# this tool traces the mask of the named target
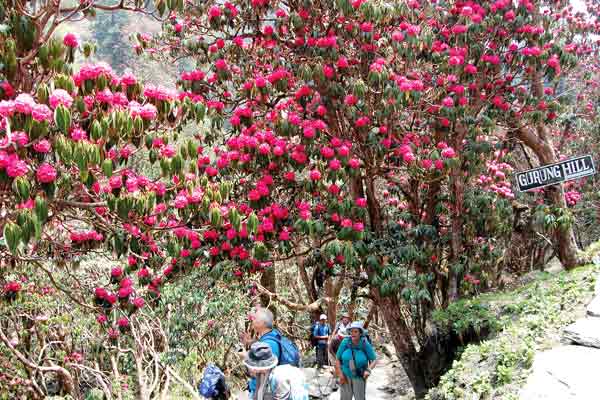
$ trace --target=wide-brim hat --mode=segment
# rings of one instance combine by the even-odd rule
[[[364,335],[364,328],[362,323],[360,322],[355,322],[357,321],[353,322],[350,325],[347,329],[348,332],[350,332],[354,329],[359,329],[362,335],[363,333]]]
[[[244,365],[250,369],[255,370],[261,371],[265,370],[269,370],[277,366],[278,360],[276,356],[274,356],[270,347],[270,346],[265,343],[261,342],[256,342],[251,345],[249,352],[248,352],[244,361]]]

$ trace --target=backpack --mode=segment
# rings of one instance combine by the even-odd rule
[[[278,365],[286,365],[288,364],[296,367],[300,367],[300,353],[296,344],[286,337],[282,335],[277,331],[273,330],[274,335],[271,335],[264,339],[270,339],[278,343],[280,350],[280,354],[279,361]]]
[[[366,342],[370,343],[367,336],[363,335],[361,338],[359,345],[359,350],[366,354],[367,356],[366,347]],[[354,348],[351,344],[350,341],[349,341],[345,343],[346,348],[350,349],[352,353],[352,358],[354,362],[355,366],[356,365],[356,361],[355,357]],[[357,375],[361,376],[363,371],[359,371]],[[345,341],[350,339],[344,339],[344,341]]]
[[[224,374],[218,367],[211,363],[206,368],[202,379],[198,386],[198,391],[200,395],[206,398],[214,398],[224,393],[219,390],[219,386],[223,386],[224,385],[219,385],[220,381],[224,380]]]
[[[371,344],[370,340],[368,336],[362,335],[364,336],[361,336],[359,351],[360,350],[366,354],[366,343]],[[349,340],[345,345],[352,350],[353,350],[352,346],[351,345]],[[344,339],[342,342],[346,340],[348,340],[350,339]]]
[[[319,323],[315,323],[313,327],[313,334],[316,329],[318,333],[317,337],[318,336],[327,336],[331,335],[331,330],[328,324],[324,325],[325,330],[321,331]],[[316,346],[319,344],[319,340],[315,339],[313,335],[314,346]]]
[[[290,365],[285,366],[277,366],[272,372],[269,377],[269,389],[277,388],[279,382],[286,381],[289,386],[289,397],[285,397],[286,399],[293,400],[309,400],[309,386],[306,381],[302,371]]]
[[[310,330],[309,337],[309,341],[311,345],[311,347],[316,347],[318,343],[318,342],[315,338],[314,334],[314,330],[317,324],[317,322],[315,322],[311,325]]]

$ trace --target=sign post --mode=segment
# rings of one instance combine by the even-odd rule
[[[516,177],[518,190],[522,192],[530,191],[548,186],[562,183],[568,181],[578,179],[595,174],[596,172],[591,154],[586,156],[577,157],[562,161],[557,163],[541,166],[540,167],[517,173]]]

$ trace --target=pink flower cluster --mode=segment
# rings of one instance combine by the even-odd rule
[[[570,206],[574,206],[580,201],[582,196],[581,193],[575,190],[573,190],[565,192],[565,199],[568,205]]]
[[[148,103],[142,106],[138,103],[134,101],[130,101],[128,105],[129,110],[132,117],[134,118],[139,115],[142,119],[147,120],[152,120],[156,119],[158,113],[157,108],[153,105]]]
[[[19,94],[15,100],[7,100],[0,101],[0,116],[5,118],[12,117],[15,113],[22,114],[27,116],[31,115],[34,120],[40,122],[44,121],[51,122],[52,120],[52,111],[44,104],[37,104],[33,98],[28,94]]]
[[[107,88],[97,93],[95,99],[100,103],[116,106],[128,106],[128,101],[127,97],[124,93],[120,92],[111,92],[111,90]]]
[[[205,74],[203,71],[199,70],[193,70],[195,71],[183,72],[180,78],[184,81],[200,81],[204,79],[205,78]]]
[[[98,287],[94,289],[94,294],[97,299],[107,301],[110,305],[115,304],[117,300],[117,296],[115,294],[111,293],[104,288],[100,287]]]
[[[21,289],[21,285],[19,282],[15,281],[9,281],[4,285],[3,289],[5,293],[18,293]]]
[[[57,176],[57,172],[55,168],[51,164],[47,163],[43,163],[37,168],[36,173],[36,177],[39,183],[51,183],[55,181]]]
[[[477,183],[481,186],[501,196],[512,200],[515,196],[511,188],[510,180],[507,179],[507,174],[512,172],[513,168],[508,164],[503,162],[499,162],[495,160],[487,163],[488,175],[482,175],[477,179]]]
[[[68,47],[73,48],[74,48],[78,47],[79,43],[76,35],[70,32],[66,34],[65,35],[63,39],[63,44]]]
[[[51,95],[50,94],[49,100],[50,106],[54,109],[61,105],[67,108],[70,108],[73,102],[73,98],[71,96],[66,90],[62,89],[55,89]]]
[[[52,148],[50,143],[47,139],[43,139],[38,141],[33,144],[33,148],[36,152],[41,153],[45,153],[43,154],[50,152],[51,148]]]
[[[144,88],[143,94],[147,98],[162,101],[170,101],[174,100],[178,98],[178,94],[176,90],[170,89],[160,86],[149,85]]]
[[[6,170],[7,175],[12,178],[14,178],[25,175],[28,171],[28,166],[26,162],[20,159],[16,153],[9,153],[3,150],[0,150],[0,170]]]
[[[70,234],[70,238],[72,242],[98,241],[102,241],[105,237],[100,233],[99,233],[94,230],[89,230],[87,231],[73,232]]]
[[[112,81],[115,76],[110,66],[103,62],[94,65],[90,64],[87,64],[81,67],[81,68],[73,77],[76,85],[79,86],[86,80],[92,80],[96,79],[102,75],[108,79]]]
[[[399,89],[404,92],[415,91],[419,92],[424,90],[424,85],[422,81],[417,79],[410,79],[404,76],[394,76],[394,80],[398,86]]]

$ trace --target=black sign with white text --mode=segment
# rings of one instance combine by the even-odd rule
[[[592,175],[596,172],[591,154],[566,160],[553,164],[543,166],[533,169],[517,173],[516,177],[518,190],[523,192],[540,188]]]

